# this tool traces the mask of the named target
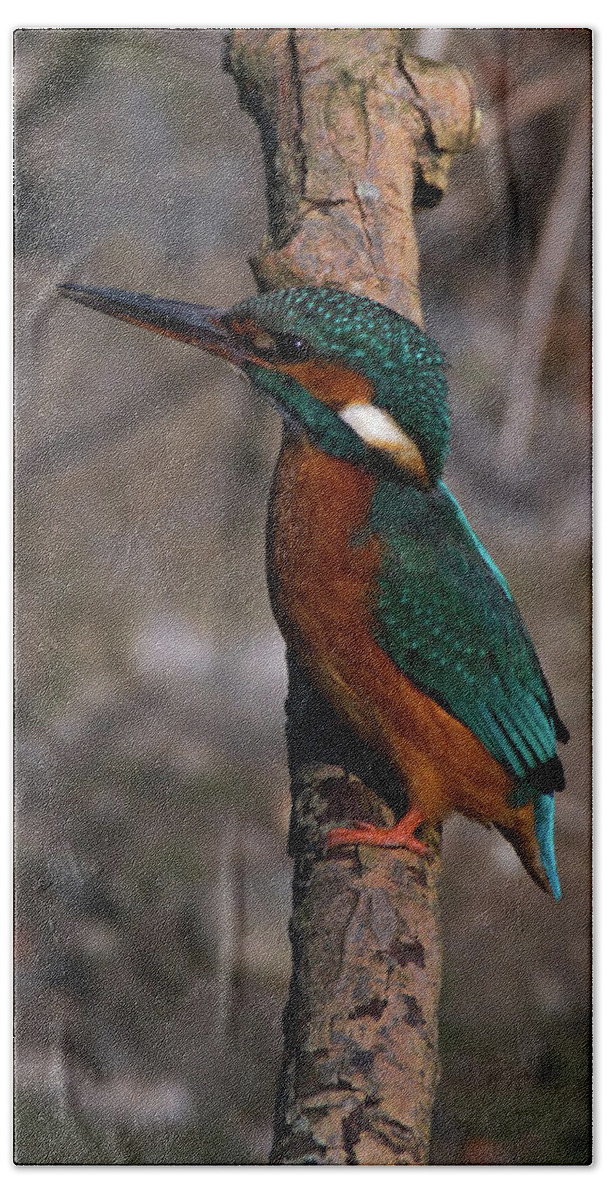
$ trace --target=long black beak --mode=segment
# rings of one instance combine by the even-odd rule
[[[243,340],[236,334],[223,310],[111,288],[99,288],[67,283],[57,287],[61,294],[81,304],[150,330],[199,347],[204,350],[225,358],[239,366],[249,360]]]

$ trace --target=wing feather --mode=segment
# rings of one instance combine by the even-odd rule
[[[527,630],[503,576],[470,525],[449,489],[442,482],[431,493],[384,479],[378,483],[370,517],[371,530],[381,536],[385,551],[375,609],[375,637],[403,673],[472,731],[515,780],[522,781],[556,757],[556,731],[565,732]]]

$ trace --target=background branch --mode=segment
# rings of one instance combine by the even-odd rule
[[[516,475],[526,454],[533,424],[549,328],[561,284],[588,195],[591,165],[589,139],[589,111],[586,99],[579,107],[545,220],[522,299],[508,384],[505,418],[498,445],[497,461],[502,475]]]

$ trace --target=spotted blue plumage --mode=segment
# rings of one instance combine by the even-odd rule
[[[304,337],[318,356],[339,361],[364,373],[374,386],[374,402],[389,413],[414,441],[422,455],[430,478],[434,481],[440,476],[449,447],[450,421],[442,354],[437,344],[414,323],[376,301],[332,288],[305,287],[275,291],[246,301],[232,311],[238,320],[253,318],[271,333],[289,332]],[[303,422],[307,428],[314,429],[314,423],[307,422],[307,394],[291,379],[283,390],[284,397],[295,408],[305,409]],[[249,368],[249,375],[273,395],[281,384],[261,368]],[[351,437],[344,436],[341,454],[357,461]]]

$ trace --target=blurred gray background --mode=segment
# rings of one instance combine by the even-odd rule
[[[281,428],[268,403],[220,361],[66,303],[53,290],[63,280],[123,287],[227,307],[255,290],[247,262],[266,229],[264,182],[257,130],[237,106],[234,82],[221,70],[222,30],[35,30],[16,33],[17,831],[17,1161],[65,1163],[264,1162],[269,1152],[274,1089],[281,1053],[280,1018],[289,976],[290,863],[286,853],[289,794],[283,731],[284,655],[267,600],[264,572],[264,510]],[[442,1010],[443,1074],[436,1110],[433,1163],[574,1163],[588,1160],[590,825],[589,737],[590,347],[589,152],[590,34],[583,30],[411,30],[411,49],[469,68],[485,118],[479,147],[454,163],[449,194],[437,209],[418,216],[426,326],[447,352],[455,431],[447,480],[512,585],[573,738],[563,754],[569,788],[558,798],[557,850],[565,897],[557,906],[534,887],[501,837],[454,817],[446,826],[442,892],[445,964]]]

